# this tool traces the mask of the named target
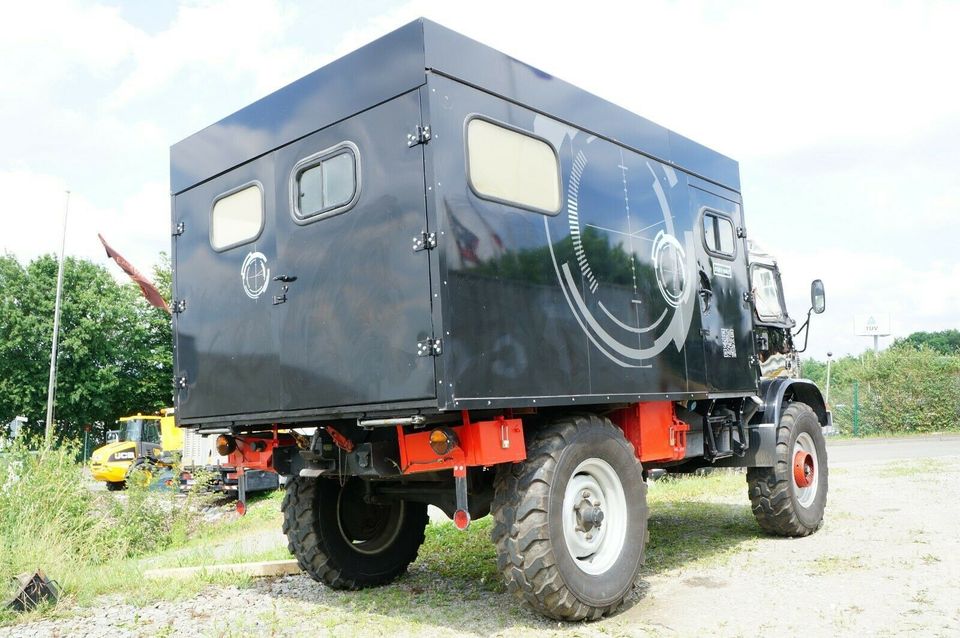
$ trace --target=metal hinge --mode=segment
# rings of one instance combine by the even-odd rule
[[[182,313],[186,308],[186,299],[180,299],[178,300],[174,300],[171,304],[171,312],[175,314]]]
[[[182,221],[177,222],[172,231],[172,236],[175,237],[179,236],[183,234],[185,229],[185,223],[186,222]]]
[[[413,251],[416,252],[433,249],[437,246],[437,238],[435,233],[422,232],[421,234],[413,238]]]
[[[749,365],[754,366],[758,364],[758,360],[756,356],[754,355],[750,355],[748,359]]]
[[[754,296],[753,292],[747,291],[743,293],[743,300],[745,303],[752,304],[754,301]]]
[[[417,343],[417,356],[421,357],[434,356],[438,356],[442,354],[442,339],[429,338]]]
[[[173,378],[173,387],[176,389],[185,389],[187,386],[187,376],[178,376]]]
[[[736,231],[738,239],[739,238],[745,238],[747,237],[747,233],[744,227],[737,227],[737,231]]]
[[[429,125],[417,125],[414,131],[407,134],[407,144],[409,148],[420,144],[426,144],[431,138],[431,131]]]

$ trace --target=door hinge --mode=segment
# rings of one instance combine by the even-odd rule
[[[438,356],[442,354],[442,339],[428,338],[417,343],[417,356],[421,357],[434,356]]]
[[[416,252],[433,249],[437,246],[437,238],[435,233],[422,232],[420,235],[413,237],[413,251]]]
[[[177,237],[183,234],[185,230],[185,223],[186,222],[182,221],[177,222],[172,231],[172,236]]]
[[[417,125],[414,131],[407,134],[407,144],[409,148],[420,144],[426,144],[431,138],[431,130],[429,125]]]
[[[747,291],[746,290],[743,294],[743,301],[748,304],[752,304],[754,301],[754,296],[753,292]]]
[[[737,227],[737,231],[736,231],[738,239],[739,238],[745,238],[747,237],[747,233],[744,227]]]
[[[758,360],[756,356],[754,355],[750,355],[748,359],[749,365],[753,366],[758,365]]]
[[[178,300],[173,300],[171,304],[171,312],[174,314],[178,314],[183,312],[186,308],[186,299],[180,299]]]
[[[173,382],[173,387],[176,389],[185,389],[187,386],[187,378],[184,374],[184,376],[178,376],[174,377]]]

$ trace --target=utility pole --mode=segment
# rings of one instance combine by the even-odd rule
[[[66,193],[62,239],[59,261],[55,301],[50,367],[48,389],[45,437],[45,449],[49,450],[52,444],[53,430],[54,406],[56,383],[56,371],[62,291],[64,274],[65,248],[70,192],[69,189]]]
[[[828,407],[830,403],[829,399],[830,395],[831,368],[832,358],[832,352],[827,352],[827,366],[826,381],[825,402]]]

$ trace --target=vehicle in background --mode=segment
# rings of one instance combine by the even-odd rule
[[[109,442],[94,451],[91,456],[91,474],[95,480],[105,482],[108,490],[114,491],[124,489],[132,472],[150,472],[143,478],[152,479],[154,468],[162,464],[169,466],[178,461],[183,442],[183,431],[175,425],[174,408],[166,408],[159,414],[149,415],[139,414],[123,417],[118,420],[119,430],[109,432],[107,436]]]

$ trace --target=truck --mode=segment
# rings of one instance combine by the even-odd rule
[[[183,445],[183,431],[176,426],[173,408],[167,408],[157,414],[139,414],[122,417],[118,420],[119,429],[116,433],[116,439],[109,442],[93,451],[91,458],[91,474],[95,480],[104,482],[109,491],[117,491],[125,488],[132,472],[144,470],[146,479],[151,478],[153,473],[150,469],[172,454],[178,454]]]
[[[800,376],[796,325],[786,310],[778,262],[747,242],[738,163],[724,155],[429,20],[420,18],[184,139],[171,148],[174,380],[178,423],[201,432],[220,432],[226,443],[260,452],[286,481],[282,528],[303,571],[333,588],[354,589],[387,584],[406,571],[424,540],[428,504],[441,508],[461,530],[490,513],[498,567],[509,590],[547,617],[570,621],[603,617],[621,607],[635,588],[647,539],[647,480],[652,471],[689,472],[711,467],[745,467],[748,496],[760,528],[778,536],[807,536],[822,526],[829,480],[823,431],[832,419],[818,387]],[[825,311],[823,283],[815,280],[808,315]],[[278,427],[310,434],[282,439],[272,434]]]

